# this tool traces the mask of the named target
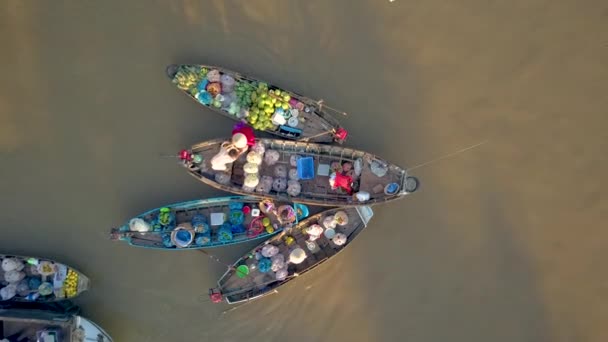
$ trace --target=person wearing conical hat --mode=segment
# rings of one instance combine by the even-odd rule
[[[252,148],[255,144],[255,138],[253,129],[249,126],[241,122],[238,122],[233,128],[232,134],[242,133],[246,137],[247,141],[247,145]]]

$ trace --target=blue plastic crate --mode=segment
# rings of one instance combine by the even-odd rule
[[[313,179],[315,175],[314,172],[314,161],[312,157],[302,157],[297,160],[297,169],[298,177],[302,180],[304,180]]]

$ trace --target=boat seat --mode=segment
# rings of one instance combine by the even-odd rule
[[[324,249],[320,247],[318,251],[315,253],[314,254],[316,258],[320,260],[328,257],[329,256]]]
[[[236,160],[232,165],[231,176],[231,182],[236,185],[241,186],[243,185],[245,176],[245,171],[244,173],[243,167],[244,163],[240,160]]]

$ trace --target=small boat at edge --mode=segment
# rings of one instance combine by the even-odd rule
[[[89,289],[90,283],[89,278],[75,269],[66,265],[49,259],[0,254],[2,266],[2,282],[3,286],[0,292],[2,303],[7,302],[33,302],[44,303],[60,301],[74,298]]]
[[[0,339],[6,339],[12,341],[54,341],[77,342],[95,341],[98,342],[113,342],[112,338],[99,326],[93,322],[75,313],[63,312],[57,312],[52,310],[37,308],[22,308],[18,307],[0,308],[0,321],[1,329]]]

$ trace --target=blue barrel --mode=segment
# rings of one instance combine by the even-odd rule
[[[194,243],[199,246],[203,246],[209,244],[211,241],[211,237],[210,232],[206,232],[208,233],[202,234],[199,233],[195,234],[195,238]]]
[[[218,231],[217,233],[219,242],[228,242],[232,240],[233,239],[232,228],[230,224],[228,224],[230,223],[222,225],[222,226]]]
[[[206,234],[210,232],[210,227],[208,223],[207,219],[204,215],[198,214],[192,218],[191,222],[192,226],[196,233]]]

